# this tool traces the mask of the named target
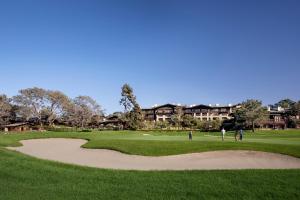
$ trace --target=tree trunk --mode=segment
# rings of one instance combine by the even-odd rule
[[[253,121],[252,124],[252,132],[255,132],[255,125]]]

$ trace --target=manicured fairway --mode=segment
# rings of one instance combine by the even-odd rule
[[[216,133],[208,135],[207,133],[195,134],[193,142],[185,141],[187,136],[182,133],[124,132],[113,133],[109,132],[85,133],[41,133],[6,135],[0,135],[0,173],[0,199],[26,199],[30,200],[39,199],[300,199],[300,170],[271,170],[207,171],[149,172],[126,171],[104,170],[74,166],[36,159],[25,155],[7,150],[1,147],[12,145],[18,145],[18,141],[22,139],[49,137],[61,137],[84,138],[91,141],[85,146],[95,148],[110,148],[133,154],[152,155],[166,155],[190,152],[196,152],[221,149],[251,149],[278,152],[300,157],[299,131],[290,131],[288,132],[262,132],[251,135],[247,134],[243,143],[237,143],[229,141],[222,143]],[[226,138],[232,141],[233,138]]]

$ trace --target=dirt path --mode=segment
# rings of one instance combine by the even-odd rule
[[[101,149],[87,149],[80,147],[88,141],[80,139],[62,139],[37,139],[20,141],[24,145],[20,147],[9,147],[9,149],[18,151],[38,158],[57,161],[65,163],[101,168],[120,169],[147,170],[183,170],[202,169],[206,170],[213,169],[283,169],[300,168],[300,159],[289,156],[279,154],[251,151],[215,151],[209,152],[178,155],[170,156],[154,157],[131,155],[124,154],[116,151]]]

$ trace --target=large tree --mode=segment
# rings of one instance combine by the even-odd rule
[[[46,98],[48,102],[48,104],[46,109],[44,112],[47,116],[46,118],[49,125],[51,126],[55,120],[59,119],[67,108],[71,102],[71,101],[66,95],[59,91],[54,91],[48,90],[46,94]]]
[[[121,91],[121,97],[120,104],[123,105],[125,113],[126,112],[131,111],[133,107],[137,104],[136,97],[133,92],[133,91],[132,87],[128,84],[127,83],[123,85]]]
[[[239,107],[235,109],[233,114],[235,118],[236,122],[236,123],[239,126],[244,122],[246,126],[251,126],[253,133],[255,130],[255,125],[257,125],[262,121],[267,118],[267,110],[266,108],[262,106],[262,102],[258,100],[250,99],[243,102],[242,103]]]
[[[125,121],[126,125],[125,129],[126,128],[136,130],[142,128],[143,124],[143,116],[142,111],[137,101],[132,88],[129,84],[124,84],[122,87],[120,105],[123,105],[125,114],[123,120]]]
[[[279,102],[275,104],[275,106],[279,106],[283,108],[288,109],[292,108],[292,107],[296,102],[292,100],[287,98],[287,99],[280,100]]]
[[[103,110],[102,110],[100,105],[92,98],[88,96],[78,96],[67,106],[66,111],[64,114],[64,120],[69,124],[73,126],[82,127],[80,128],[88,127],[91,123],[95,122],[95,116],[102,116],[103,114]]]
[[[299,101],[295,103],[294,103],[291,108],[291,115],[295,116],[299,116],[300,114],[300,101]]]
[[[284,99],[275,104],[275,106],[279,106],[285,109],[284,113],[283,114],[284,119],[288,128],[294,128],[296,126],[295,117],[297,114],[297,109],[298,103],[290,99]]]
[[[28,119],[33,118],[37,119],[38,123],[40,124],[40,128],[44,127],[43,126],[42,116],[44,111],[47,110],[47,91],[41,88],[34,87],[34,88],[23,89],[19,91],[19,95],[13,97],[13,102],[20,108],[19,112]]]
[[[9,121],[11,116],[12,106],[10,103],[9,97],[8,99],[6,95],[0,95],[0,125],[7,124]]]

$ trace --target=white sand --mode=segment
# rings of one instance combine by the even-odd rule
[[[279,154],[253,151],[235,151],[231,150],[227,151],[216,151],[169,156],[153,157],[124,154],[116,151],[101,149],[87,149],[80,147],[88,141],[80,139],[60,139],[44,139],[24,140],[20,142],[24,145],[20,147],[8,147],[9,149],[18,151],[38,158],[57,161],[65,163],[94,167],[116,169],[151,170],[185,170],[200,169],[204,170],[217,169],[285,169],[300,168],[300,159],[293,157]]]

